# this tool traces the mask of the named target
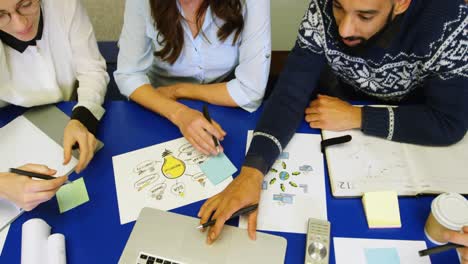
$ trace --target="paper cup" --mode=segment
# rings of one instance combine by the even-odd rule
[[[431,212],[426,222],[425,229],[425,233],[428,239],[433,243],[439,245],[447,243],[443,236],[445,231],[450,230],[460,232],[464,225],[468,225],[468,202],[462,195],[455,193],[444,193],[434,199],[431,205]]]

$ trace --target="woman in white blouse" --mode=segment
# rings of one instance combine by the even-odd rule
[[[76,172],[81,172],[88,164],[93,157],[96,144],[95,134],[99,118],[106,112],[102,107],[109,79],[105,62],[98,50],[92,27],[88,17],[79,0],[0,0],[0,106],[11,104],[26,107],[55,103],[72,99],[76,91],[78,96],[78,104],[74,107],[71,119],[65,128],[63,145],[64,146],[64,164],[70,162],[72,146],[78,142],[80,154]],[[25,210],[30,210],[39,204],[51,198],[67,178],[59,176],[56,180],[46,181],[38,181],[8,173],[0,173],[0,198],[9,199]],[[42,165],[29,164],[22,167],[23,169],[45,174],[53,175],[55,171]]]
[[[119,43],[120,47],[117,70],[114,74],[119,90],[126,96],[145,107],[165,117],[178,126],[185,138],[200,151],[206,154],[218,154],[211,136],[212,134],[221,141],[226,134],[216,122],[210,124],[199,111],[191,109],[176,101],[180,98],[193,99],[224,106],[239,107],[251,112],[258,108],[263,98],[267,82],[270,64],[271,45],[270,0],[127,0],[124,25]]]

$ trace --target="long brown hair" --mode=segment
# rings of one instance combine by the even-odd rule
[[[155,51],[154,55],[172,64],[178,59],[183,48],[184,42],[183,28],[181,23],[184,18],[181,15],[177,6],[176,0],[149,0],[150,4],[151,12],[158,33],[157,40],[163,48],[159,51]],[[217,33],[219,40],[224,41],[235,31],[235,35],[232,45],[237,41],[244,27],[244,19],[242,13],[242,5],[241,0],[204,0],[197,12],[196,19],[196,24],[200,32],[202,24],[202,19],[208,8],[211,7],[212,12],[219,18],[226,22],[219,29]]]

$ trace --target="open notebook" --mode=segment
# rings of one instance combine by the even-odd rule
[[[353,140],[344,144],[327,147],[325,151],[333,196],[338,197],[351,197],[362,196],[363,193],[371,191],[394,190],[400,195],[416,195],[422,193],[432,193],[455,192],[468,195],[468,136],[456,144],[446,147],[423,146],[393,142],[383,139],[364,135],[359,129],[341,132],[322,131],[322,138],[327,139],[351,134]]]
[[[56,169],[59,176],[71,174],[78,161],[79,153],[75,150],[71,161],[67,165],[63,165],[63,150],[62,146],[63,134],[64,129],[69,120],[68,116],[54,106],[45,106],[31,109],[23,115],[18,117],[0,129],[0,172],[8,172],[10,168],[15,168],[28,163],[44,164],[51,168]],[[0,240],[4,239],[10,223],[16,219],[23,211],[7,200],[0,200]],[[103,146],[102,142],[98,142],[98,150]]]

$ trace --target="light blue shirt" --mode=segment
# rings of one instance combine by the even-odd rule
[[[145,84],[150,84],[154,87],[158,87],[183,82],[187,82],[204,84],[222,81],[234,71],[235,78],[227,82],[227,88],[230,95],[237,104],[249,112],[255,111],[260,105],[264,95],[269,73],[271,58],[271,37],[270,0],[245,0],[243,11],[244,21],[244,28],[237,42],[233,46],[234,33],[223,42],[218,39],[217,34],[219,27],[225,23],[215,16],[209,7],[206,13],[201,33],[194,38],[186,21],[182,20],[182,26],[184,30],[184,47],[177,61],[172,65],[153,55],[154,51],[163,49],[157,40],[158,34],[152,17],[148,0],[127,0],[126,5],[123,29],[119,40],[120,50],[117,69],[114,73],[115,80],[122,94],[128,97],[138,88]],[[179,5],[182,16],[184,15]]]

